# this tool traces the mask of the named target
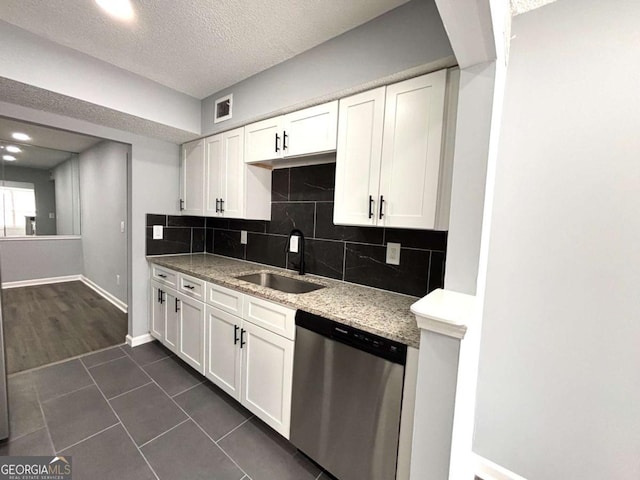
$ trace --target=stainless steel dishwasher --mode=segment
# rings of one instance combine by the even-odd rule
[[[299,310],[296,314],[296,342],[295,347],[290,441],[300,450],[340,480],[395,480],[406,351],[405,345]]]

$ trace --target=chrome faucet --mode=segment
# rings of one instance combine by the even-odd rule
[[[287,241],[287,245],[285,251],[288,252],[292,236],[297,235],[299,238],[299,247],[298,249],[300,257],[299,272],[300,276],[305,274],[304,261],[304,235],[301,230],[297,229],[293,229],[290,233]]]

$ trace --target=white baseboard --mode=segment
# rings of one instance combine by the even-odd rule
[[[154,338],[150,335],[152,334],[147,333],[147,334],[140,335],[135,337],[130,336],[132,335],[127,335],[126,338],[126,342],[129,346],[133,347],[154,341]]]
[[[2,288],[6,289],[22,287],[33,286],[49,284],[61,283],[73,281],[82,281],[82,275],[67,275],[69,276],[64,276],[44,278],[35,279],[18,281],[6,282],[2,282]]]
[[[123,302],[83,275],[82,275],[80,279],[83,283],[95,291],[123,312],[126,313],[128,312],[128,308],[127,304]]]
[[[473,456],[475,463],[475,474],[484,480],[527,480],[526,478],[519,475],[474,453]]]

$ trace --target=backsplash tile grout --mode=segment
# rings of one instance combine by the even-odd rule
[[[287,237],[292,228],[299,228],[306,234],[305,263],[309,273],[421,297],[435,288],[443,287],[447,232],[419,230],[342,226],[333,224],[333,186],[335,182],[335,163],[277,170],[272,171],[272,221],[260,221],[147,214],[147,254],[196,253],[203,251],[260,263],[293,269],[299,260],[299,254],[286,251]],[[400,266],[386,264],[386,242],[401,243]],[[164,216],[167,235],[164,240],[152,240],[150,226]],[[242,229],[247,231],[248,245],[239,243]],[[180,242],[186,228],[190,234],[189,240]],[[205,232],[196,239],[196,230],[204,227]]]

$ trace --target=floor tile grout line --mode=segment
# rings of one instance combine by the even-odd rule
[[[151,380],[150,381],[144,384],[137,387],[135,387],[127,391],[110,398],[108,398],[108,402],[109,401],[116,399],[134,391],[140,389],[153,383]]]
[[[54,450],[55,454],[59,453],[63,452],[63,451],[74,447],[81,443],[94,437],[106,431],[119,425],[121,425],[119,421],[112,425],[92,434],[83,439],[63,448],[59,450]]]
[[[55,446],[53,442],[44,411],[38,390],[34,380],[34,389],[42,417],[49,441],[50,444],[53,452],[55,453]]]
[[[177,424],[156,436],[140,445],[139,446],[140,450],[141,449],[148,444],[158,439],[173,430],[185,423],[191,420],[190,418],[186,418]]]
[[[204,384],[205,382],[206,381],[202,381],[197,384],[189,387],[182,391],[171,396],[171,398],[176,397],[185,393],[195,388]]]
[[[157,474],[144,454],[138,446],[130,433],[124,424],[115,410],[111,405],[105,395],[100,388],[94,378],[89,371],[85,365],[85,369],[90,376],[97,388],[100,393],[111,410],[122,426],[123,429],[132,442],[134,446],[142,457],[156,478],[156,479],[161,480]]]
[[[83,357],[79,358],[80,361],[89,369],[90,369],[107,364],[123,358],[127,357],[126,353],[123,352],[122,356],[98,363],[94,365],[88,366],[86,364],[83,360]]]
[[[182,408],[182,406],[177,403],[174,398],[169,395],[164,388],[157,383],[154,378],[154,381],[156,384],[174,403],[202,432],[206,437],[210,439],[213,444],[222,451],[241,472],[245,475],[247,475],[246,471],[220,446],[217,443],[191,416],[188,412]]]
[[[58,400],[59,399],[70,395],[78,392],[82,390],[90,387],[94,385],[92,383],[65,393],[49,398],[45,400],[41,400],[41,403],[47,403],[54,400]]]
[[[249,421],[256,416],[252,414],[252,415],[243,421],[241,423],[225,434],[216,441],[214,442],[217,444],[225,438],[230,435]]]

